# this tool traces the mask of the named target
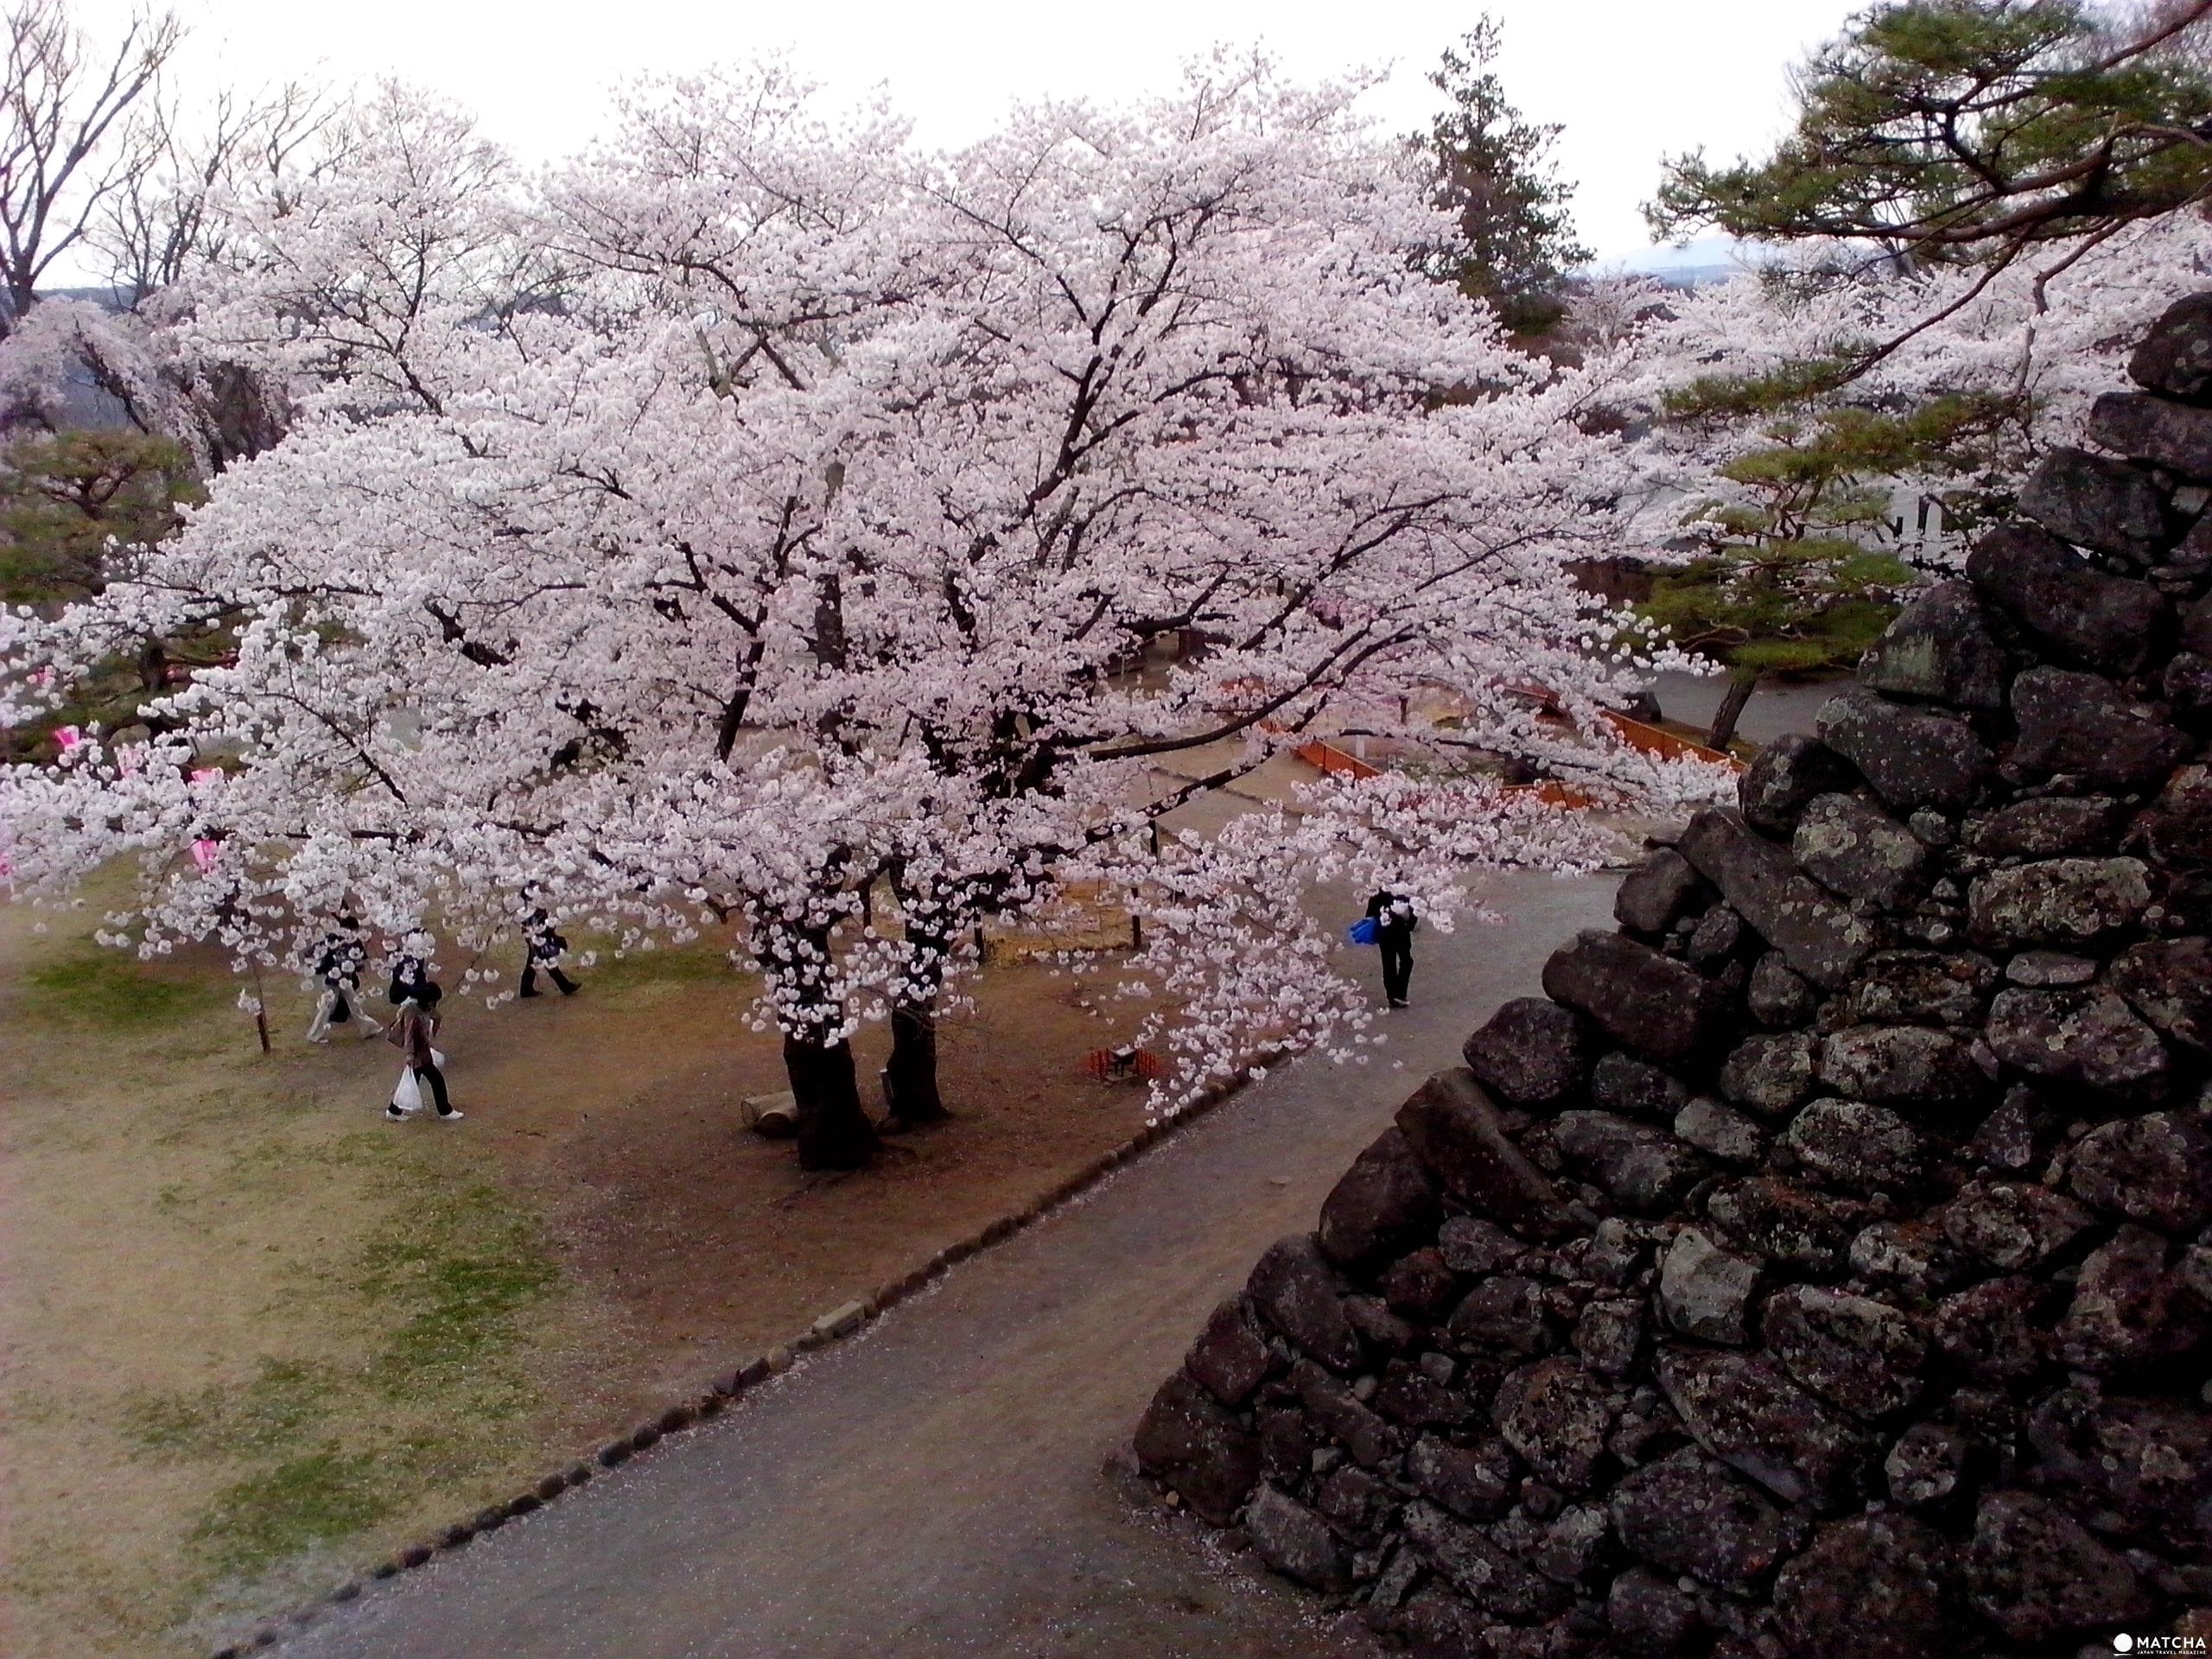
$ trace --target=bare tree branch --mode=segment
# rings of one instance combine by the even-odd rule
[[[109,197],[145,172],[144,144],[133,125],[145,108],[157,105],[159,79],[181,39],[183,28],[173,13],[138,13],[110,52],[99,52],[73,21],[60,0],[22,0],[0,24],[0,283],[6,289],[3,334],[36,302],[38,283],[54,262],[85,238]]]

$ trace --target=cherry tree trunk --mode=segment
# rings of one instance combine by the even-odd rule
[[[849,1170],[867,1166],[875,1153],[878,1137],[861,1105],[851,1046],[846,1039],[825,1046],[788,1035],[784,1039],[784,1060],[798,1115],[798,1150],[800,1167],[810,1170]]]
[[[893,1007],[890,1019],[892,1046],[886,1078],[890,1116],[905,1124],[936,1123],[950,1116],[940,1093],[938,1071],[938,1036],[933,1007],[925,1004],[902,1002]]]

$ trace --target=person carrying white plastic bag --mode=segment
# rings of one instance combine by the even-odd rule
[[[438,1025],[435,1011],[442,994],[435,982],[425,982],[404,1003],[386,1037],[405,1055],[405,1067],[385,1112],[387,1118],[398,1122],[422,1110],[422,1085],[428,1084],[441,1121],[459,1121],[464,1115],[451,1106],[442,1069],[446,1056],[430,1042]]]

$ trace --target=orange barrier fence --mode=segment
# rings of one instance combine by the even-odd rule
[[[1544,780],[1534,784],[1503,786],[1509,794],[1533,794],[1535,798],[1548,804],[1573,810],[1589,810],[1601,804],[1598,798],[1572,785],[1553,780]]]
[[[1608,709],[1604,716],[1627,744],[1641,751],[1669,760],[1691,758],[1711,763],[1726,765],[1740,772],[1744,768],[1743,763],[1726,753]]]
[[[1379,776],[1379,768],[1321,740],[1314,739],[1302,745],[1294,752],[1298,758],[1314,766],[1326,775],[1349,777],[1357,780]]]
[[[1743,772],[1744,763],[1723,753],[1649,724],[1606,710],[1604,715],[1623,741],[1637,750],[1667,760],[1694,759]],[[1294,751],[1295,755],[1326,775],[1363,779],[1378,775],[1380,768],[1318,737],[1306,741]],[[1573,810],[1589,810],[1602,804],[1600,798],[1578,787],[1554,780],[1545,780],[1535,784],[1507,786],[1510,793],[1529,793],[1548,804]]]

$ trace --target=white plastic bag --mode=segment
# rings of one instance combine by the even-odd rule
[[[391,1105],[403,1112],[410,1113],[418,1112],[422,1105],[416,1077],[411,1068],[404,1067],[399,1080],[393,1090],[391,1100]]]

